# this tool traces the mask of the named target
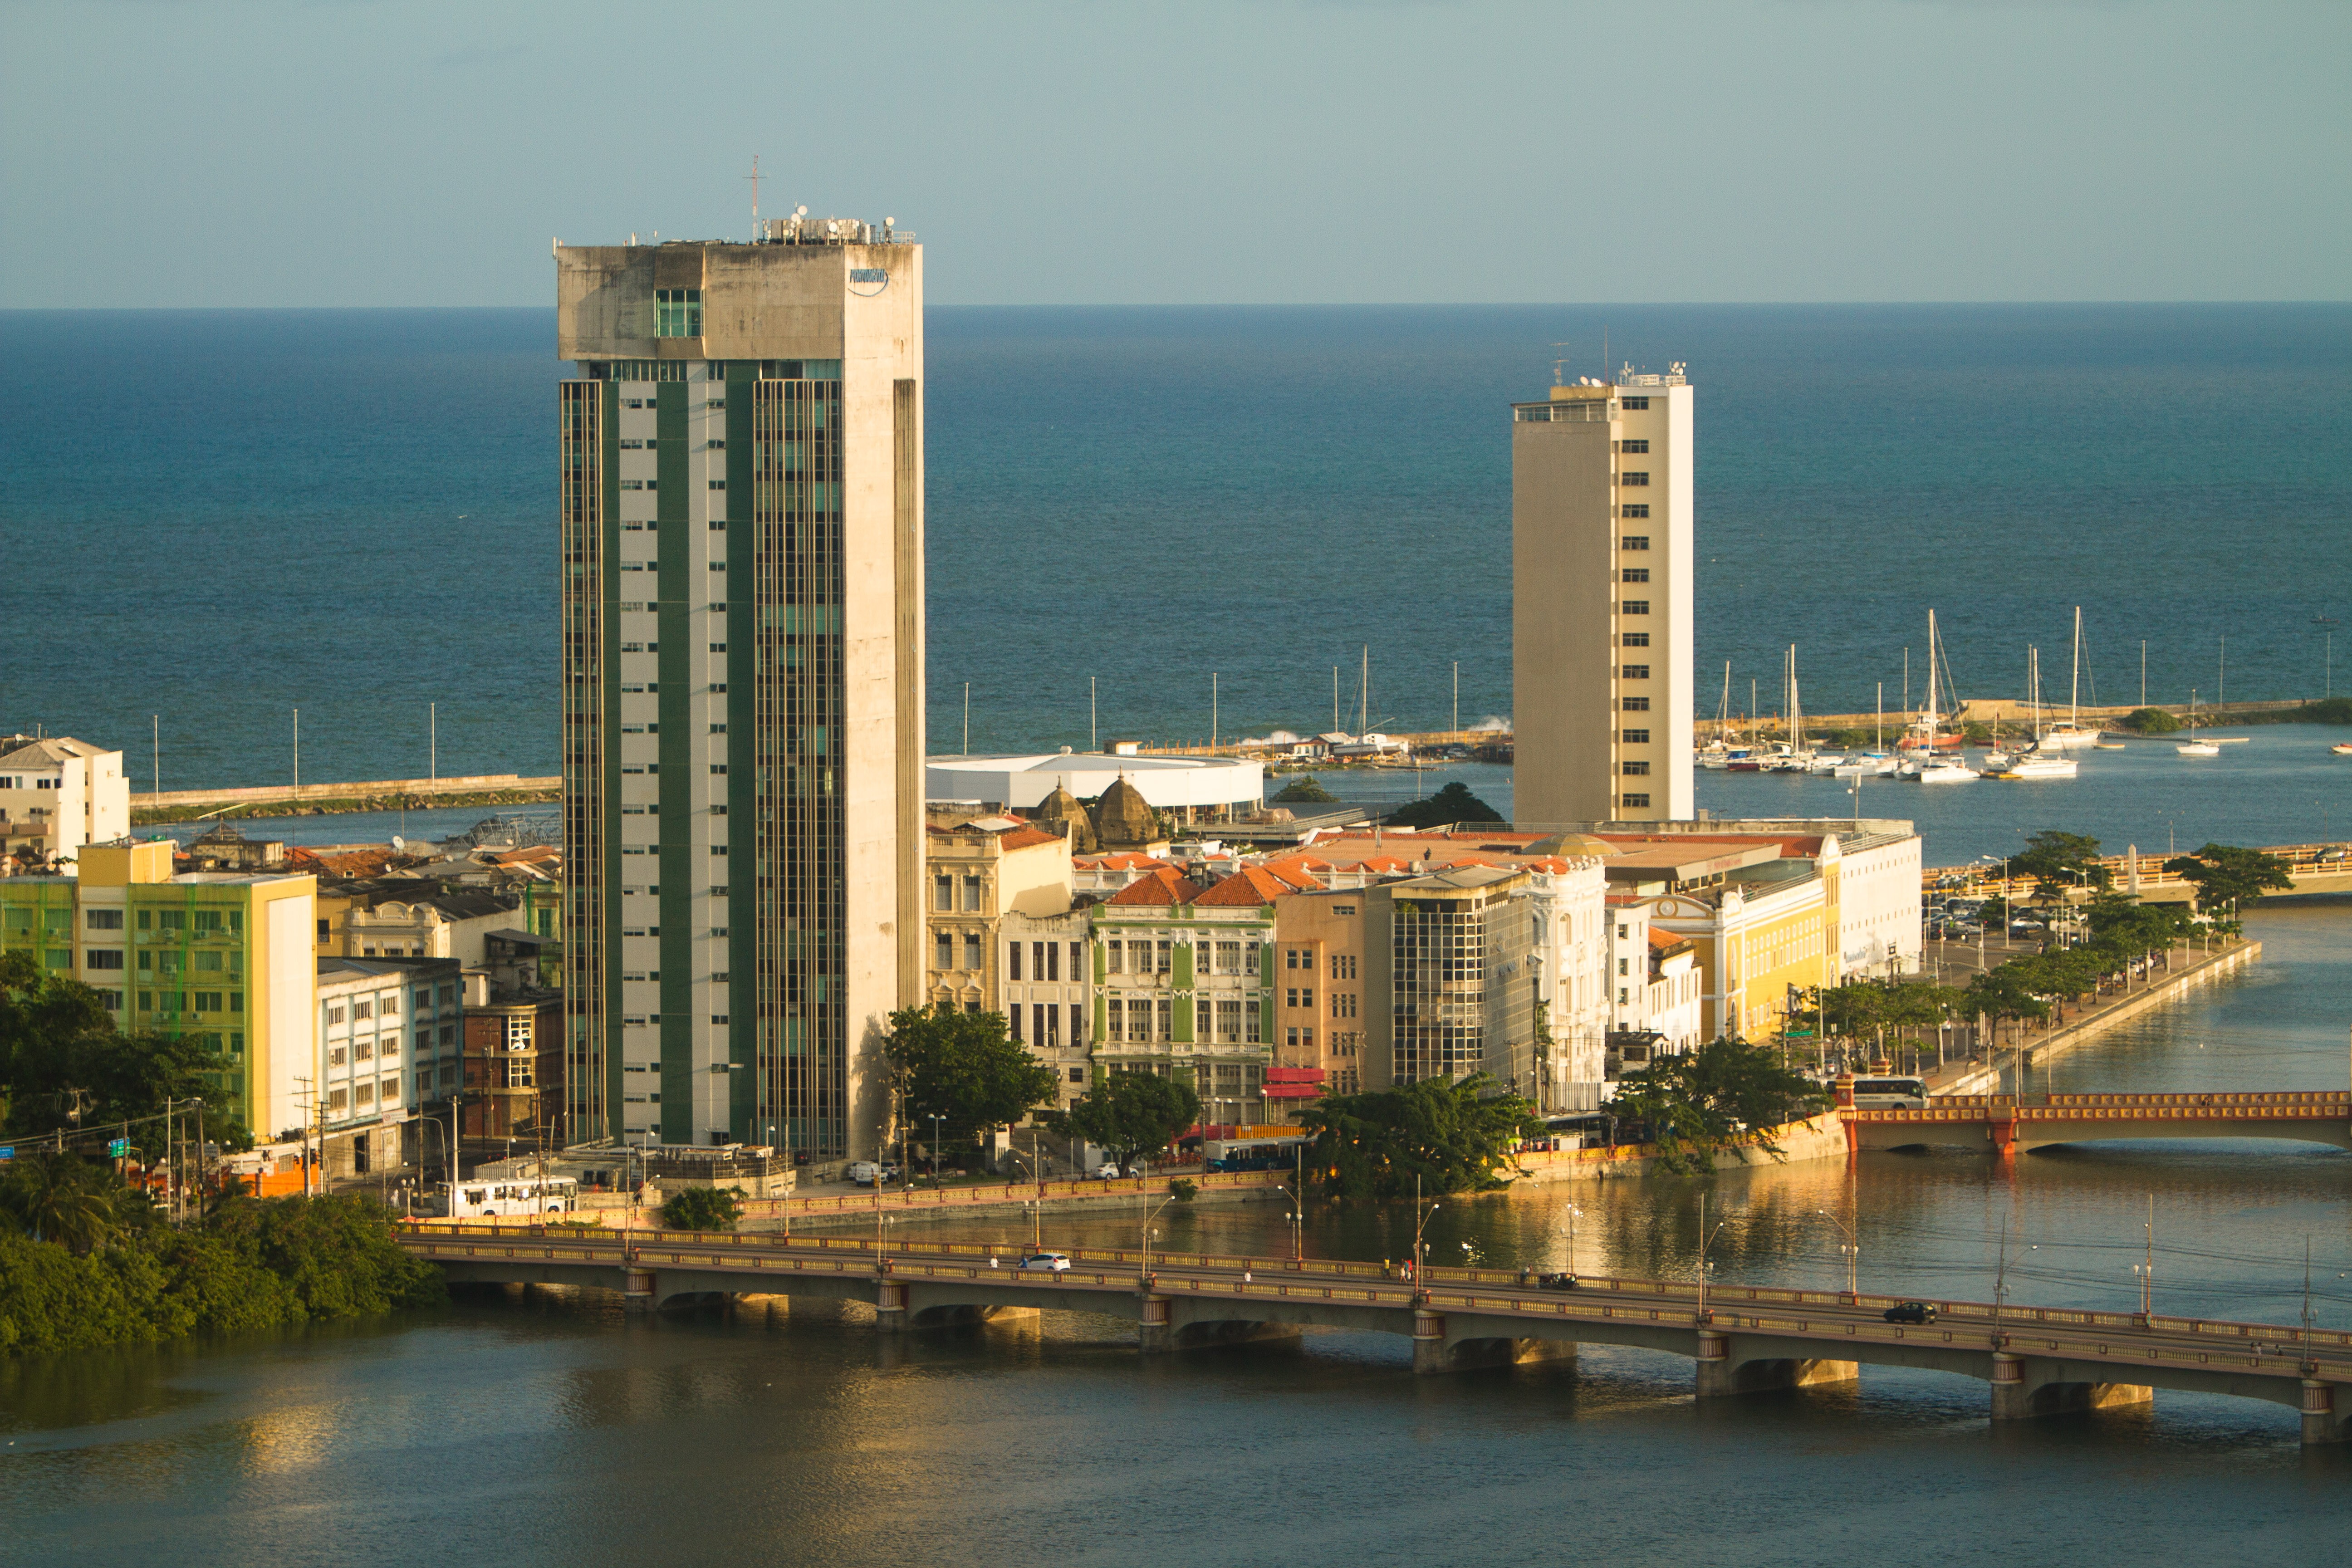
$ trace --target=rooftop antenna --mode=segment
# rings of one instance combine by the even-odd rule
[[[1609,363],[1608,336],[1607,329],[1604,323],[1603,333],[1603,352],[1601,368],[1604,383],[1610,374]]]
[[[1564,364],[1569,362],[1565,356],[1554,359],[1555,385],[1564,384]],[[1564,342],[1558,342],[1549,345],[1566,351],[1571,347],[1570,343]]]
[[[758,155],[755,153],[751,162],[751,173],[746,177],[752,185],[752,195],[751,214],[756,232],[759,216],[759,183],[761,178]]]

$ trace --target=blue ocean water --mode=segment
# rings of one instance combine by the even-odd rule
[[[1684,360],[1698,390],[1699,686],[1710,711],[1727,659],[1741,707],[1753,677],[1771,709],[1784,645],[1797,643],[1810,711],[1899,705],[1906,647],[1916,689],[1927,608],[1937,607],[1965,693],[2017,693],[2031,643],[2062,680],[2073,605],[2084,605],[2091,684],[2102,700],[2137,700],[2143,638],[2151,700],[2215,694],[2226,637],[2230,699],[2321,693],[2352,551],[2352,305],[940,309],[929,315],[930,731],[934,751],[961,746],[967,681],[974,750],[1087,743],[1091,679],[1102,736],[1192,740],[1222,735],[1328,724],[1334,667],[1352,713],[1360,648],[1370,647],[1372,721],[1408,730],[1448,723],[1457,663],[1464,722],[1510,711],[1507,401],[1539,395],[1563,340],[1585,373],[1610,358],[1655,369]],[[157,718],[165,788],[249,784],[289,776],[297,708],[308,780],[421,775],[428,768],[428,703],[437,703],[441,773],[556,770],[552,315],[551,310],[0,312],[0,340],[23,389],[0,408],[0,532],[10,570],[0,630],[0,727],[39,724],[123,747],[144,784]]]

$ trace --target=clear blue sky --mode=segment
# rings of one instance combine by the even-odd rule
[[[547,304],[551,243],[747,236],[751,157],[761,157],[763,210],[897,218],[924,239],[935,303],[1673,300],[2345,300],[2352,289],[2352,3],[1917,3],[1908,0],[1575,4],[0,4],[0,307]]]

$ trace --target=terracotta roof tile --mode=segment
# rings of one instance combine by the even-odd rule
[[[1192,900],[1201,905],[1217,907],[1254,907],[1270,904],[1277,898],[1294,890],[1283,879],[1260,868],[1246,868],[1223,879]]]
[[[1113,894],[1106,902],[1112,905],[1129,906],[1171,907],[1195,902],[1201,898],[1201,889],[1171,867],[1163,866]]]
[[[1062,835],[1031,827],[1024,827],[1003,833],[998,841],[1003,851],[1010,851],[1063,841]]]

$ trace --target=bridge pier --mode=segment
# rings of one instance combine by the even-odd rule
[[[1173,1298],[1145,1294],[1140,1302],[1138,1349],[1147,1354],[1297,1338],[1303,1332],[1299,1324],[1251,1319],[1203,1316],[1223,1303],[1186,1300],[1181,1322]]]
[[[2352,1415],[2341,1410],[2335,1384],[2306,1378],[2301,1383],[2301,1442],[2307,1447],[2352,1441]]]
[[[877,1331],[887,1334],[903,1333],[908,1330],[908,1287],[905,1283],[885,1278],[878,1281],[877,1303]]]
[[[1995,1422],[2034,1418],[2150,1404],[2154,1390],[2148,1385],[2028,1378],[2025,1358],[2004,1352],[1994,1353],[1991,1386],[1991,1417]]]
[[[1416,1308],[1412,1330],[1412,1371],[1423,1375],[1514,1365],[1525,1362],[1577,1360],[1579,1348],[1575,1342],[1531,1337],[1499,1336],[1462,1331],[1459,1324],[1450,1325],[1444,1313]],[[1472,1321],[1478,1327],[1490,1326],[1492,1320]]]
[[[1809,1358],[1769,1357],[1740,1359],[1734,1352],[1731,1335],[1702,1329],[1698,1336],[1698,1353],[1695,1364],[1696,1396],[1702,1400],[1782,1389],[1857,1382],[1860,1365],[1856,1362]]]
[[[630,1268],[624,1269],[623,1290],[625,1315],[634,1317],[652,1312],[656,1304],[656,1273],[651,1270]]]

